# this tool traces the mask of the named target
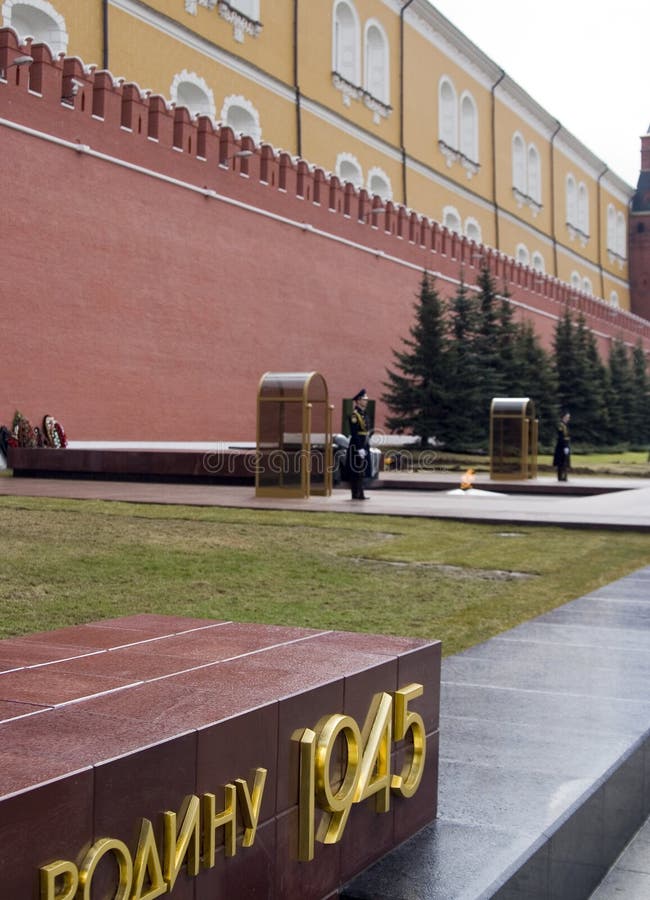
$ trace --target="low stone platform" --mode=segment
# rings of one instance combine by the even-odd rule
[[[345,886],[342,896],[351,900],[578,900],[589,897],[627,843],[650,814],[650,566],[621,579],[457,655],[443,659],[440,734],[440,789],[438,819]]]
[[[0,895],[7,900],[71,900],[75,898],[153,898],[161,895],[202,900],[220,897],[317,900],[336,896],[342,884],[436,817],[441,643],[415,639],[149,615],[137,615],[0,641]],[[330,843],[319,842],[320,828],[329,826]]]
[[[80,445],[61,450],[46,448],[9,448],[8,466],[17,478],[50,478],[102,481],[234,486],[255,486],[256,451],[249,446],[187,444],[111,445],[106,446]],[[497,494],[505,491],[510,495],[584,497],[613,493],[638,487],[639,479],[576,478],[560,483],[553,477],[530,479],[491,479],[488,473],[478,473],[475,478],[475,488]],[[370,485],[374,491],[406,491],[430,493],[443,493],[459,486],[463,473],[443,470],[405,471],[383,471]],[[349,488],[335,479],[336,486]]]
[[[82,447],[66,449],[32,448],[9,448],[8,463],[15,477],[41,478],[45,477],[129,481],[145,481],[183,483],[249,485],[255,484],[255,451],[240,449],[189,449],[103,448]]]

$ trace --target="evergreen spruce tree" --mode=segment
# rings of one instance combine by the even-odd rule
[[[410,329],[410,338],[403,338],[405,349],[401,351],[393,350],[397,371],[387,370],[388,379],[384,384],[386,391],[381,397],[393,414],[386,419],[389,430],[399,433],[409,432],[419,437],[422,448],[426,446],[431,437],[445,440],[445,417],[449,405],[446,360],[447,345],[443,303],[428,272],[423,272],[418,300],[415,306],[415,323]]]
[[[572,437],[574,442],[599,446],[607,442],[607,408],[606,403],[607,373],[599,357],[593,333],[588,330],[583,315],[579,317],[576,325],[567,310],[557,324],[554,342],[554,359],[559,410],[568,409],[572,417]]]
[[[632,446],[647,446],[650,442],[650,380],[648,376],[646,356],[640,340],[632,351],[632,370],[633,392],[631,412],[629,441]]]
[[[492,399],[498,396],[503,396],[508,392],[501,355],[502,348],[501,337],[500,303],[493,277],[487,265],[483,265],[477,278],[478,294],[478,318],[477,333],[473,345],[481,375],[479,397],[479,406],[476,413],[484,423],[487,432],[489,428],[489,412]]]
[[[560,410],[569,408],[573,398],[576,373],[574,327],[572,317],[566,309],[564,313],[557,323],[553,342],[554,354],[554,363],[557,385],[557,402]]]
[[[609,387],[608,372],[599,355],[594,333],[587,328],[584,316],[580,314],[576,329],[576,354],[580,367],[578,382],[578,403],[576,408],[579,419],[578,441],[595,446],[605,446],[608,442],[607,436],[610,430],[607,399]]]
[[[613,444],[628,443],[633,432],[633,407],[635,387],[633,370],[626,346],[621,339],[617,338],[612,342],[609,359],[609,429],[610,439]]]
[[[502,396],[525,396],[516,390],[515,386],[520,379],[519,369],[520,363],[516,356],[517,344],[521,327],[514,321],[514,311],[506,288],[503,292],[497,307],[497,333],[496,337],[502,386]]]
[[[549,448],[554,444],[557,421],[557,382],[550,355],[542,346],[531,322],[527,321],[517,326],[513,344],[513,361],[512,396],[529,397],[534,403],[536,416],[539,421],[539,443]]]
[[[446,425],[446,445],[452,449],[463,450],[487,446],[488,436],[478,414],[482,400],[480,387],[482,376],[478,357],[475,350],[475,343],[479,321],[479,312],[476,296],[468,290],[467,286],[462,280],[449,305],[447,367],[449,389]]]

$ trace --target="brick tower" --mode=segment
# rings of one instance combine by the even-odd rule
[[[650,320],[650,127],[647,133],[641,137],[641,168],[636,191],[632,201],[629,223],[629,255],[631,312]]]

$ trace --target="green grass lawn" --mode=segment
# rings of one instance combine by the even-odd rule
[[[192,507],[0,497],[2,556],[0,560],[0,638],[116,616],[145,612],[440,638],[447,654],[456,652],[650,563],[650,543],[646,534],[603,530],[500,526],[407,518]]]

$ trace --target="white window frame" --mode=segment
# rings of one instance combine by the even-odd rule
[[[579,182],[577,192],[577,226],[584,236],[589,236],[589,197],[585,182]]]
[[[258,22],[260,21],[260,0],[228,0],[229,5],[234,9],[253,21]]]
[[[459,107],[459,149],[461,156],[461,162],[470,178],[478,172],[479,158],[478,111],[475,99],[469,91],[463,91],[460,98]]]
[[[536,203],[541,205],[541,164],[540,155],[535,144],[531,143],[527,149],[527,174],[526,179],[528,196]]]
[[[617,251],[616,215],[615,206],[610,202],[607,207],[607,249],[615,254]]]
[[[378,195],[384,202],[392,200],[393,196],[391,181],[383,169],[375,166],[368,169],[367,182],[367,189],[370,196]],[[385,190],[376,190],[372,185],[374,179],[384,182]]]
[[[543,256],[539,251],[535,251],[532,255],[531,260],[531,268],[539,273],[544,274],[546,270],[545,267],[545,262]]]
[[[479,223],[477,219],[473,217],[466,217],[464,225],[464,235],[478,245],[482,243],[482,231]]]
[[[447,206],[443,208],[442,225],[450,232],[454,232],[460,236],[462,233],[462,221],[457,209],[452,206]]]
[[[381,23],[375,19],[370,19],[365,23],[364,34],[364,88],[370,95],[385,105],[390,105],[390,89],[389,42],[385,31]],[[380,39],[375,49],[380,57],[379,64],[373,65],[371,45],[371,35],[374,29]],[[371,67],[371,63],[373,69],[381,69],[381,83],[375,83]]]
[[[528,267],[530,264],[530,253],[526,245],[522,243],[517,243],[515,257],[516,262]]]
[[[350,182],[357,190],[363,186],[363,171],[358,159],[352,154],[347,152],[343,152],[338,154],[335,167],[335,173],[341,182]],[[347,167],[356,169],[355,175],[352,177],[342,174],[342,170]]]
[[[332,70],[351,84],[357,86],[361,84],[360,35],[360,26],[359,17],[355,7],[351,0],[335,0],[332,13]],[[342,35],[341,28],[342,24],[338,17],[340,9],[349,12],[351,21],[349,46],[343,46],[341,41]],[[343,54],[346,49],[350,49],[353,56],[352,60],[344,65]]]
[[[214,93],[205,80],[194,72],[190,72],[187,70],[183,70],[174,76],[170,89],[170,100],[178,106],[186,105],[178,99],[178,92],[183,84],[189,84],[204,96],[206,109],[205,111],[197,111],[190,109],[191,115],[208,115],[214,120],[216,116],[216,107],[214,99]]]
[[[566,221],[567,225],[577,227],[578,223],[577,202],[577,185],[573,175],[570,172],[566,177],[565,197],[566,201]]]
[[[253,139],[256,144],[259,144],[261,137],[261,130],[259,113],[252,103],[247,99],[240,95],[231,95],[225,98],[220,115],[221,123],[232,128],[237,135],[246,134]],[[252,118],[254,123],[253,128],[248,132],[236,129],[229,123],[228,118],[231,109],[238,108],[243,110],[249,114]]]
[[[527,187],[526,164],[526,145],[522,135],[518,132],[514,132],[512,139],[512,181],[514,190],[526,195]]]
[[[441,149],[447,160],[447,165],[451,166],[458,153],[458,107],[456,90],[450,78],[445,75],[440,78],[438,89],[438,101],[439,105],[438,118],[438,135]]]
[[[618,211],[616,216],[615,248],[618,255],[624,260],[627,258],[627,224],[625,216],[622,211]]]
[[[54,58],[67,52],[69,37],[64,18],[53,5],[45,0],[5,0],[2,6],[3,22],[3,27],[11,27],[19,33],[12,21],[14,7],[30,7],[47,17],[53,24],[52,32],[58,32],[55,40],[44,41],[50,49]],[[18,35],[22,39],[29,36],[34,37],[36,42],[41,42],[39,35]]]

